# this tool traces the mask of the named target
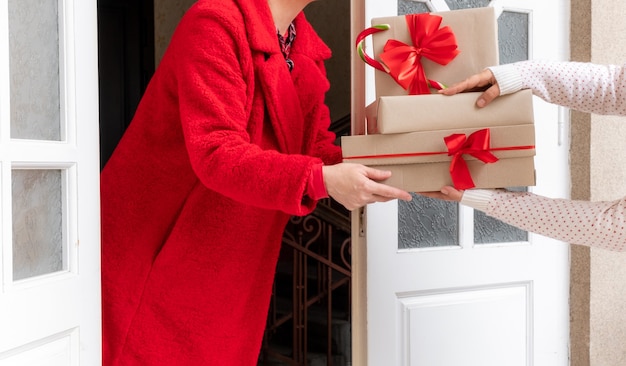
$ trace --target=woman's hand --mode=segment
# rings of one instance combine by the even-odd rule
[[[323,166],[323,176],[327,191],[330,196],[349,210],[353,210],[368,204],[376,202],[386,202],[395,199],[401,199],[409,202],[412,198],[410,194],[403,190],[380,183],[378,182],[389,178],[392,172],[371,168],[360,164],[344,163],[334,165]]]
[[[477,107],[484,107],[500,95],[500,90],[498,85],[491,70],[486,69],[481,72],[470,77],[449,87],[438,91],[438,93],[446,95],[453,95],[464,91],[483,90],[486,86],[487,88],[479,97],[476,102]]]
[[[440,192],[435,191],[431,192],[419,192],[419,194],[430,198],[434,198],[447,201],[453,201],[460,202],[463,196],[464,191],[458,190],[453,187],[449,186],[443,186]]]

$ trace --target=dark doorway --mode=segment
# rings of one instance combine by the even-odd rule
[[[99,81],[100,145],[101,168],[104,166],[122,136],[135,112],[140,99],[154,71],[155,66],[154,35],[154,10],[153,0],[98,0]]]

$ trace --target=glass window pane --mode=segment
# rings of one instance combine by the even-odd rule
[[[506,243],[515,242],[523,242],[528,241],[528,234],[527,232],[514,227],[494,218],[487,216],[484,212],[474,210],[475,230],[474,235],[476,244]]]
[[[61,135],[59,47],[59,36],[58,1],[50,0],[8,0],[9,18],[10,91],[11,125],[11,137],[18,139],[61,140]]]
[[[429,8],[424,2],[420,2],[411,0],[398,0],[398,15],[425,13],[430,12]]]
[[[458,203],[448,202],[432,199],[416,194],[412,194],[413,200],[409,202],[399,200],[398,203],[398,249],[427,248],[449,246],[455,246],[459,245],[458,236]]]
[[[12,196],[13,276],[14,280],[18,280],[61,271],[67,268],[64,260],[63,229],[63,182],[61,170],[17,170],[12,170]]]
[[[488,216],[482,212],[475,210],[474,213],[474,240],[476,244],[504,243],[528,241],[528,232],[509,225],[497,219]],[[514,191],[524,192],[528,190],[527,187],[512,187],[507,190]]]
[[[451,10],[463,9],[470,8],[476,8],[489,6],[490,0],[445,0],[446,3]]]
[[[506,64],[518,61],[527,60],[529,56],[529,14],[525,13],[509,11],[503,11],[498,20],[499,55],[501,64]]]

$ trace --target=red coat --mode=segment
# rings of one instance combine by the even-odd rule
[[[329,87],[323,63],[331,54],[301,13],[296,20],[297,36],[290,53],[295,65],[290,74],[280,50],[267,0],[200,0],[185,14],[141,102],[133,120],[101,175],[102,227],[102,264],[104,365],[191,365],[239,366],[256,365],[262,339],[282,233],[289,216],[310,214],[316,203],[303,195],[312,166],[322,161],[331,165],[341,160],[340,149],[332,144],[335,136],[329,132],[329,112],[322,100]]]

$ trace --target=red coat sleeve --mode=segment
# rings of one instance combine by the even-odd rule
[[[335,145],[336,135],[329,130],[330,126],[330,116],[329,111],[326,105],[322,105],[319,107],[323,109],[321,115],[322,116],[317,131],[315,145],[313,149],[313,155],[321,158],[326,165],[332,165],[340,163],[342,160],[342,154],[340,146]]]

